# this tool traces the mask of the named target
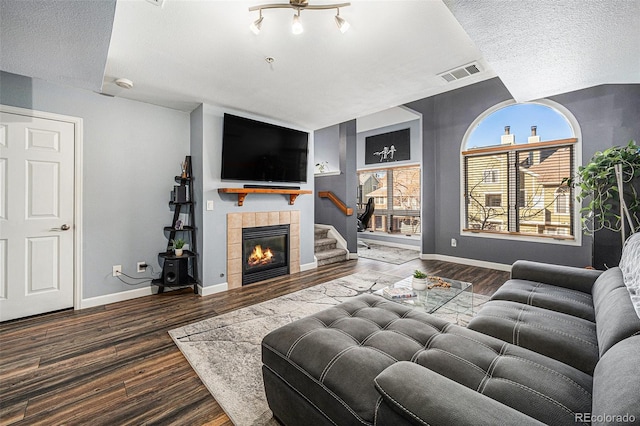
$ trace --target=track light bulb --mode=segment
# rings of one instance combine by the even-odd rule
[[[263,17],[262,16],[260,17],[250,25],[250,30],[256,35],[260,34],[262,22],[263,21]]]
[[[299,11],[298,9],[298,13],[293,16],[292,31],[293,34],[297,35],[302,33],[303,31],[303,27],[300,21]]]
[[[335,17],[335,20],[338,27],[342,34],[349,30],[350,26],[350,24],[345,20],[341,17],[339,15],[339,10],[338,13]]]

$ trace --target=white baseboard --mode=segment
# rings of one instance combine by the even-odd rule
[[[436,254],[421,254],[419,259],[426,260],[436,260],[460,264],[497,270],[509,272],[511,271],[511,265],[472,259],[462,258],[452,256]]]
[[[207,296],[222,292],[228,290],[228,283],[226,282],[224,283],[214,284],[214,285],[203,287],[199,285],[198,287],[200,296]]]
[[[301,264],[300,267],[300,272],[308,271],[310,270],[317,269],[318,266],[317,261],[317,260],[314,255],[314,262],[306,264]]]
[[[353,253],[349,252],[348,257],[349,260],[357,260],[359,257],[357,253]]]
[[[77,309],[84,309],[133,299],[154,294],[154,287],[150,286],[147,287],[136,289],[115,293],[107,295],[94,297],[81,300],[81,306]]]

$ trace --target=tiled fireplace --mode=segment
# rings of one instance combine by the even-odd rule
[[[279,226],[288,224],[288,253],[287,259],[288,267],[288,273],[295,273],[300,271],[300,211],[271,211],[265,212],[230,213],[227,216],[227,281],[229,289],[242,287],[243,283],[243,271],[255,272],[259,273],[249,280],[245,279],[245,284],[269,278],[275,274],[286,273],[287,269],[282,263],[283,255],[274,255],[274,259],[280,263],[273,269],[280,268],[276,271],[268,272],[266,267],[261,265],[256,267],[248,265],[249,257],[257,255],[252,249],[246,248],[243,242],[243,229],[245,235],[250,231],[258,231],[257,233],[249,232],[261,238],[263,231],[271,231],[277,229],[284,230],[287,226]],[[277,239],[282,232],[278,231],[267,236],[267,243]],[[282,250],[283,246],[278,243],[273,243],[274,253],[278,249]],[[258,248],[258,251],[266,251],[269,247]],[[264,253],[259,253],[261,257]]]

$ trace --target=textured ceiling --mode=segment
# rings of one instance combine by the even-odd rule
[[[187,1],[166,0],[161,8],[144,1],[118,1],[112,39],[107,63],[104,92],[187,110],[202,102],[254,113],[313,129],[324,127],[495,76],[490,70],[450,84],[438,77],[438,73],[479,60],[483,69],[487,69],[474,45],[441,1],[353,1],[351,6],[341,10],[341,16],[350,22],[352,28],[345,34],[339,33],[334,21],[335,10],[301,12],[301,19],[306,31],[298,36],[291,33],[292,9],[265,10],[261,33],[257,37],[249,29],[249,24],[259,16],[257,12],[249,13],[248,8],[260,3],[256,1]],[[113,82],[118,76],[134,80],[134,88],[126,92],[114,86]],[[331,3],[323,0],[311,0],[312,5]],[[274,57],[272,65],[266,62],[264,57]]]
[[[640,0],[521,0],[515,1],[493,0],[445,0],[446,4],[480,50],[483,56],[505,85],[516,101],[523,102],[603,84],[640,83]]]
[[[116,5],[116,0],[84,1],[0,0],[0,66],[3,71],[34,77],[85,89],[96,91],[101,89]]]
[[[269,117],[312,130],[381,111],[395,106],[494,77],[498,75],[517,101],[526,101],[602,84],[640,82],[640,0],[412,0],[356,0],[340,14],[352,24],[345,35],[337,31],[333,18],[334,10],[301,12],[305,33],[294,37],[290,30],[292,11],[283,9],[265,11],[261,35],[255,36],[247,27],[258,15],[247,11],[260,1],[184,0],[165,0],[162,8],[144,0],[21,0],[0,0],[0,70],[187,111],[203,102]],[[452,83],[445,83],[437,74],[476,61],[483,72]],[[128,91],[113,84],[118,76],[134,80],[134,88]],[[311,0],[311,4],[327,4],[328,0]],[[271,65],[264,60],[267,55],[276,59]]]

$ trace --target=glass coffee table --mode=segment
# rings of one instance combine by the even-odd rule
[[[430,276],[428,282],[428,287],[441,281],[450,284],[450,287],[442,287],[436,286],[422,290],[414,290],[411,285],[412,281],[412,277],[408,277],[394,283],[389,288],[408,290],[413,290],[415,296],[408,298],[392,298],[385,295],[384,288],[373,292],[392,301],[416,308],[428,313],[434,313],[440,310],[446,310],[446,313],[458,314],[463,313],[473,316],[473,287],[472,283],[455,280],[447,278]]]

